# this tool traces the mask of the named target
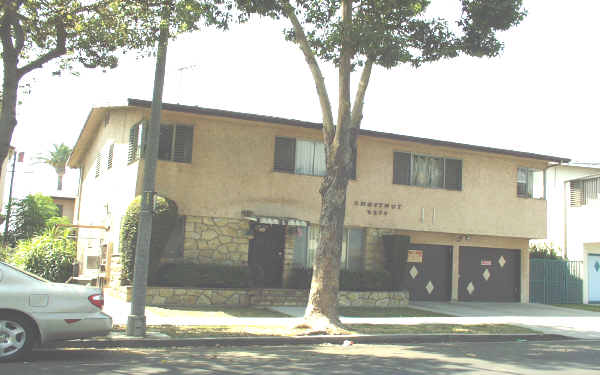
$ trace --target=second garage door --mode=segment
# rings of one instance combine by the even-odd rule
[[[507,249],[474,247],[460,247],[459,254],[459,300],[466,301],[511,302],[520,302],[520,280],[521,272],[520,251]]]

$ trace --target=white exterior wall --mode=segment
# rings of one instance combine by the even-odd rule
[[[565,184],[567,181],[592,175],[600,174],[600,168],[591,168],[562,165],[548,168],[546,171],[546,189],[547,211],[547,238],[540,240],[532,241],[532,243],[544,243],[551,244],[556,248],[560,248],[563,252],[562,256],[566,247],[568,259],[572,260],[581,260],[582,249],[581,240],[577,246],[576,244],[571,245],[579,248],[571,250],[565,240],[565,216],[569,208],[568,203],[568,196],[565,191]],[[570,240],[574,240],[578,236],[580,231],[569,234]],[[574,224],[569,223],[566,227],[573,227]],[[572,257],[579,253],[578,259]]]

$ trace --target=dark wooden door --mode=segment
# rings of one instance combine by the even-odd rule
[[[254,237],[249,244],[249,263],[252,283],[254,287],[276,288],[281,287],[282,283],[283,264],[285,241],[285,231],[283,226],[277,225],[268,225],[258,224],[254,226]]]
[[[520,250],[476,247],[460,247],[459,254],[459,300],[464,301],[509,302],[520,302],[520,285],[521,273]]]
[[[404,283],[409,292],[411,300],[432,301],[449,301],[451,290],[451,270],[452,246],[432,245],[410,244],[407,259],[406,274],[404,278]]]

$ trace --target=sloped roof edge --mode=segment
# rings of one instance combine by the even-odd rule
[[[391,133],[360,129],[360,134],[367,136],[413,142],[446,147],[465,149],[475,151],[507,155],[528,158],[544,160],[551,162],[562,163],[567,163],[571,161],[568,158],[511,150],[446,141],[402,135]],[[270,123],[275,124],[317,129],[321,129],[323,124],[292,119],[238,112],[177,104],[163,103],[161,108],[164,110],[229,118]],[[128,105],[134,107],[151,108],[151,101],[128,98]]]

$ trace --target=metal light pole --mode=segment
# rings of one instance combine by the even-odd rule
[[[127,328],[127,336],[144,337],[146,332],[146,324],[145,309],[150,245],[151,239],[153,207],[155,191],[155,180],[159,141],[161,111],[169,30],[170,8],[168,3],[163,5],[158,46],[150,124],[144,157],[143,192],[139,219],[134,268],[133,293],[131,307],[131,313],[128,317]]]

